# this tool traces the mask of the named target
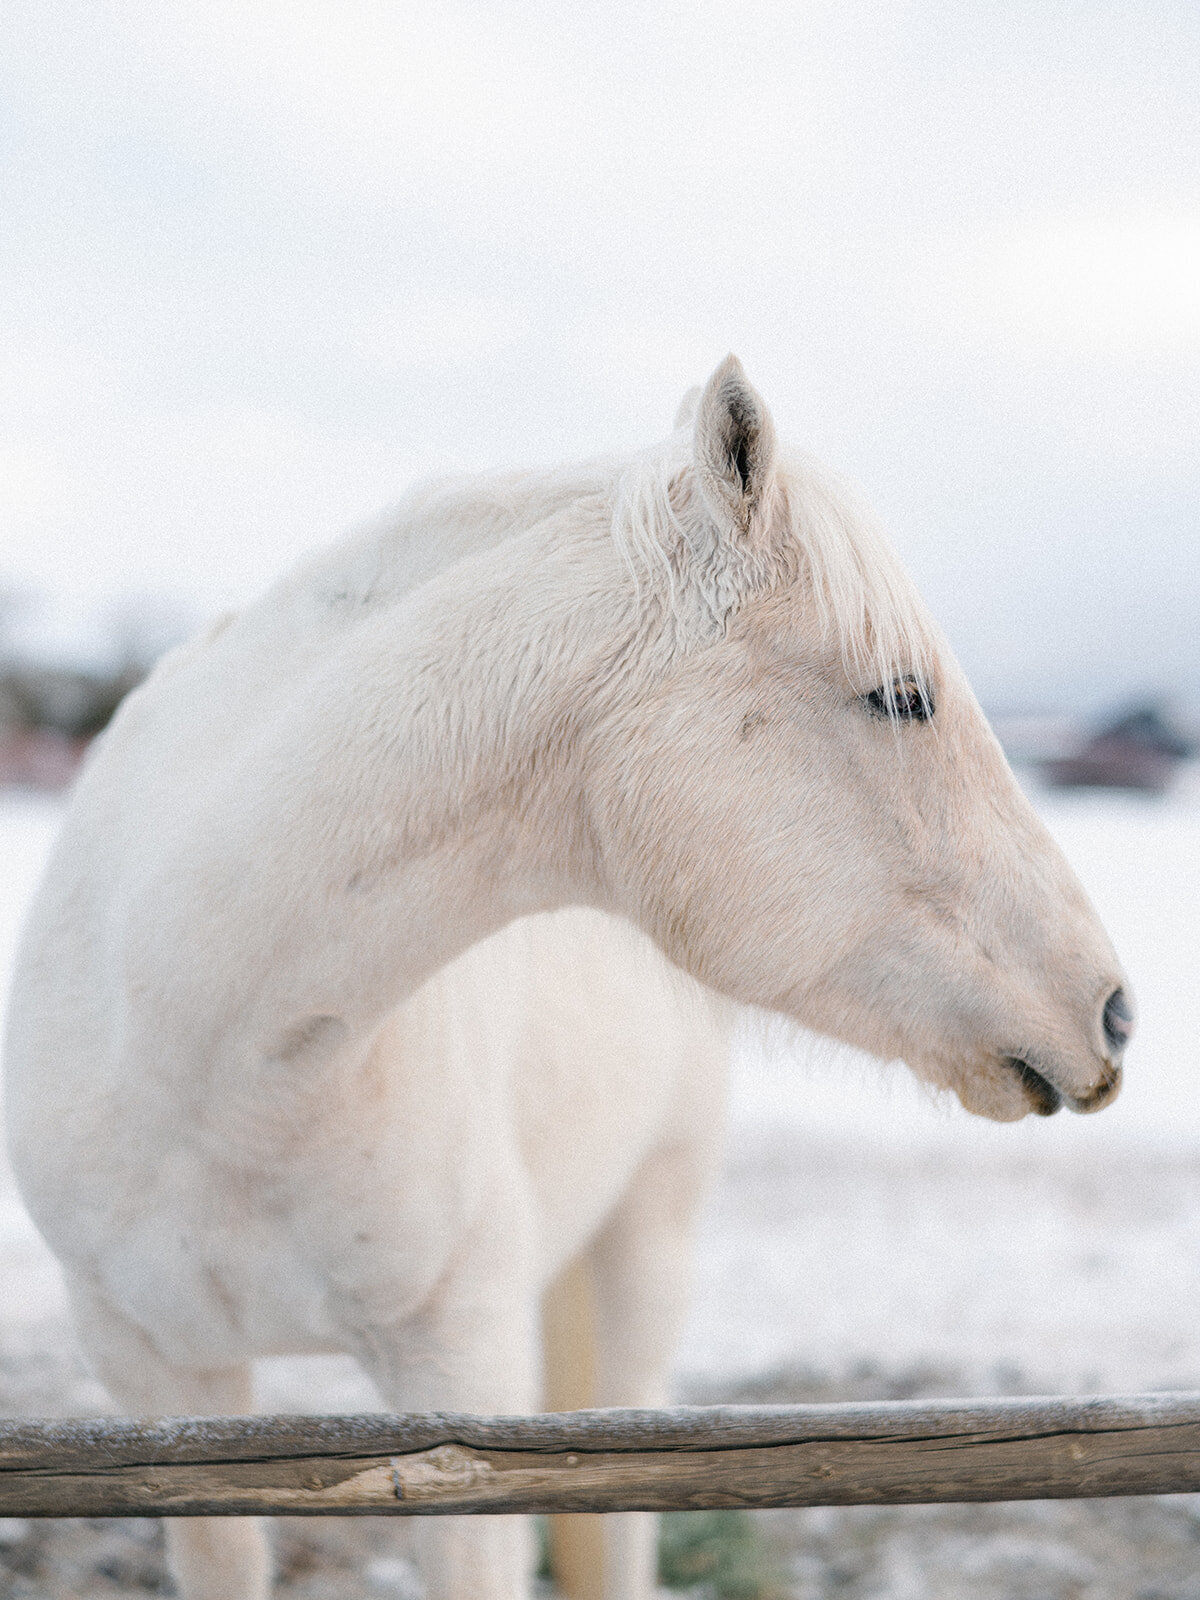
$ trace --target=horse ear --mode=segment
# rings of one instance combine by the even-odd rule
[[[773,421],[761,397],[750,384],[738,359],[730,354],[711,376],[699,400],[694,428],[694,459],[699,485],[705,501],[720,530],[748,535],[775,473],[776,437]]]
[[[701,390],[699,386],[694,386],[687,391],[681,400],[674,421],[674,429],[678,430],[692,424],[701,395]]]

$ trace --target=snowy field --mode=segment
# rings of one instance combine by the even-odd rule
[[[696,1304],[679,1362],[678,1392],[691,1400],[1200,1388],[1200,954],[1200,770],[1189,771],[1169,799],[1037,795],[1040,810],[1097,903],[1130,976],[1141,1018],[1121,1098],[1104,1114],[989,1126],[924,1093],[899,1066],[885,1068],[823,1048],[785,1055],[748,1038],[736,1064],[727,1163],[701,1238]],[[1200,1598],[1200,1524],[1193,1499],[1072,1507],[791,1514],[788,1594],[904,1600],[910,1595]],[[9,1415],[99,1410],[105,1402],[71,1351],[55,1267],[24,1214],[6,1168],[0,1167],[0,1410]],[[0,970],[6,971],[21,914],[57,825],[54,803],[10,795],[0,800]],[[373,1403],[350,1364],[324,1360],[268,1363],[261,1402],[272,1409],[351,1409]],[[0,1519],[0,1595],[127,1593],[115,1576],[100,1582],[95,1550],[118,1539],[130,1593],[156,1583],[157,1556],[136,1557],[149,1535],[96,1529],[76,1579],[66,1543],[53,1584],[4,1588],[4,1526]],[[304,1571],[337,1567],[336,1532],[288,1535]],[[404,1569],[377,1554],[373,1594]],[[307,1588],[298,1576],[289,1594],[341,1595],[332,1579]],[[1123,1576],[1117,1545],[1146,1582]]]

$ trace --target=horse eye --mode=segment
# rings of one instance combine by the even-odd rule
[[[910,676],[895,679],[891,686],[882,686],[863,697],[873,716],[912,722],[924,722],[932,718],[935,709],[932,691],[929,686]]]

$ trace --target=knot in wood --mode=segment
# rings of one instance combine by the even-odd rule
[[[394,1457],[391,1463],[397,1498],[409,1500],[440,1497],[448,1492],[472,1489],[494,1475],[495,1470],[489,1462],[472,1451],[457,1444],[445,1444],[410,1456]]]

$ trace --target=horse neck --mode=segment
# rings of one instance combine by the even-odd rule
[[[283,729],[277,751],[268,753],[280,777],[261,820],[288,886],[286,913],[289,929],[321,928],[318,940],[282,936],[291,954],[261,996],[267,1033],[302,1009],[372,1020],[455,955],[516,916],[572,903],[605,903],[605,887],[586,818],[588,729],[654,665],[628,577],[603,524],[576,514],[526,531],[459,564],[345,633],[305,702],[306,724]]]
[[[406,831],[420,855],[427,839],[446,832],[446,879],[461,879],[466,897],[482,901],[478,884],[505,886],[488,922],[593,894],[590,864],[579,853],[581,783],[587,732],[611,683],[615,641],[629,637],[634,619],[623,602],[623,577],[607,538],[565,537],[562,526],[532,529],[454,566],[415,596],[408,647],[398,665],[406,699],[404,769]],[[490,849],[494,840],[495,854],[481,873],[479,851]]]

